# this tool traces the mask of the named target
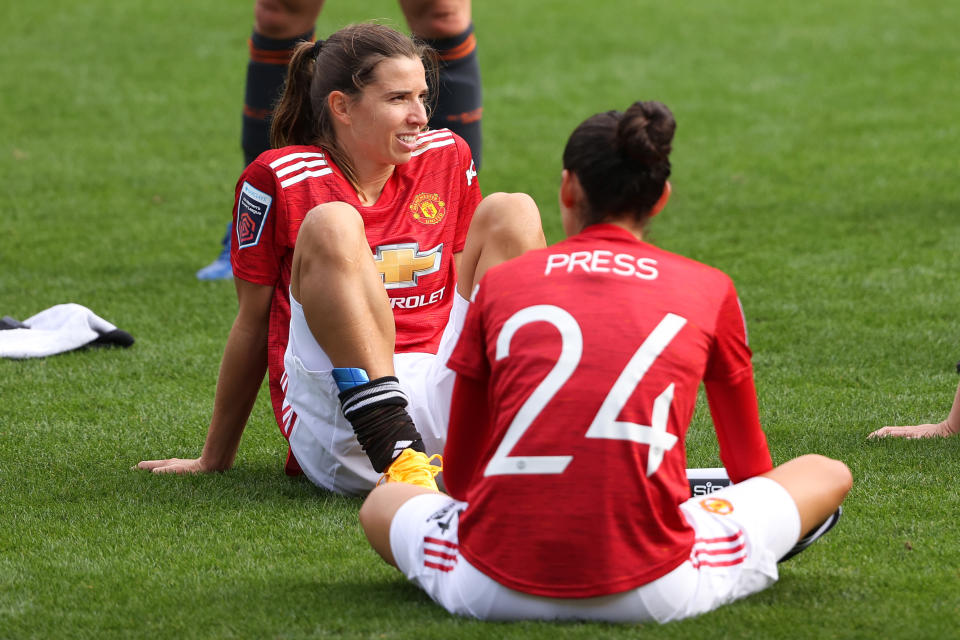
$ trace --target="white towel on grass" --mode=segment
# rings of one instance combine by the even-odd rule
[[[53,306],[23,321],[28,328],[20,328],[0,330],[0,357],[17,359],[43,357],[77,349],[97,340],[106,334],[117,331],[116,326],[93,313],[90,309],[78,304],[70,303]]]

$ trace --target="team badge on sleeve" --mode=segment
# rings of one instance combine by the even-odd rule
[[[272,203],[273,197],[257,189],[245,181],[242,186],[237,205],[236,230],[238,245],[240,249],[257,245],[259,240]]]

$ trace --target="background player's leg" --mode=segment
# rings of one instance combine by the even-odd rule
[[[546,246],[538,208],[532,198],[522,193],[494,193],[483,199],[475,212],[468,231],[465,245],[458,264],[458,294],[469,300],[474,288],[488,268],[520,255],[529,250]]]
[[[412,33],[429,44],[438,51],[441,60],[439,74],[439,85],[436,89],[437,102],[429,123],[431,128],[449,128],[468,141],[477,170],[481,167],[482,153],[482,88],[480,71],[476,50],[476,40],[472,23],[470,0],[400,0],[400,4]]]
[[[287,67],[294,46],[299,40],[313,40],[315,23],[325,0],[256,0],[254,10],[254,28],[249,43],[249,53],[242,120],[241,140],[245,166],[270,147],[269,140],[270,120],[274,103],[279,98],[286,77]],[[196,273],[197,278],[203,280],[227,279],[233,277],[230,262],[230,248],[232,225],[228,224],[227,231],[222,241],[222,249],[216,260]]]
[[[254,28],[250,41],[250,57],[247,70],[242,132],[242,143],[246,166],[269,147],[269,129],[273,106],[281,93],[293,47],[300,41],[313,39],[315,23],[325,0],[256,0],[254,11]]]

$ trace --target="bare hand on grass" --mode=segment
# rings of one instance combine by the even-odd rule
[[[136,468],[150,471],[157,474],[170,473],[180,474],[208,472],[200,458],[194,459],[186,459],[172,458],[170,459],[142,461],[136,465]]]
[[[868,438],[899,437],[909,439],[914,439],[934,437],[946,437],[956,433],[950,427],[946,420],[936,424],[925,424],[906,426],[885,426],[869,434]]]

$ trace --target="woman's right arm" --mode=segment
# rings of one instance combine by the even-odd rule
[[[257,397],[267,366],[267,343],[269,316],[274,287],[255,284],[235,277],[239,306],[238,313],[228,337],[220,367],[212,417],[201,456],[195,459],[183,459],[175,458],[140,462],[136,467],[158,473],[190,473],[228,470],[233,464],[245,425]]]

